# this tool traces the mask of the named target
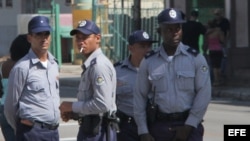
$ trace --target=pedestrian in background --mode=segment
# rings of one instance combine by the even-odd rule
[[[205,38],[204,50],[207,52],[208,49],[209,54],[210,66],[212,71],[211,73],[213,77],[212,82],[213,82],[212,85],[215,86],[219,86],[222,84],[221,73],[221,64],[223,57],[224,39],[224,35],[220,28],[216,25],[216,21],[214,20],[210,20],[208,23],[208,28]]]
[[[152,47],[152,43],[157,42],[152,40],[148,33],[142,30],[137,30],[133,32],[129,35],[128,42],[129,42],[128,49],[130,53],[130,54],[127,58],[122,61],[118,62],[114,65],[116,70],[117,78],[116,101],[118,112],[117,110],[117,115],[120,119],[120,133],[117,134],[118,140],[119,141],[139,141],[140,139],[138,135],[137,128],[137,126],[134,120],[134,106],[133,99],[135,91],[134,92],[135,86],[135,78],[136,78],[140,63],[144,56],[150,51]]]
[[[217,25],[223,32],[224,33],[223,56],[221,64],[221,75],[223,79],[222,78],[222,83],[225,83],[226,81],[227,75],[226,71],[228,63],[228,49],[230,46],[230,23],[228,19],[224,17],[222,9],[218,8],[213,11],[214,17],[214,19]]]
[[[30,48],[30,44],[27,40],[27,35],[25,34],[21,34],[16,37],[11,44],[9,52],[10,52],[10,59],[7,60],[2,63],[0,67],[0,74],[2,77],[1,82],[3,85],[3,94],[1,99],[0,114],[0,124],[2,133],[4,137],[5,141],[14,141],[15,139],[15,133],[12,127],[8,123],[4,114],[4,107],[5,99],[7,95],[8,83],[9,74],[11,70],[17,61],[23,57],[27,54]]]
[[[78,26],[70,32],[70,35],[75,37],[76,44],[80,52],[86,59],[82,65],[83,71],[77,94],[78,102],[70,102],[66,101],[62,102],[60,106],[61,114],[61,118],[65,121],[72,119],[77,119],[80,125],[77,137],[77,141],[116,141],[116,129],[114,128],[118,126],[115,120],[116,120],[115,114],[116,110],[115,96],[116,86],[116,73],[113,65],[109,59],[104,55],[100,47],[101,39],[101,32],[99,28],[93,21],[88,20],[84,20],[79,22]],[[75,118],[71,115],[76,115],[76,118]]]
[[[12,69],[9,76],[8,87],[8,91],[6,99],[4,106],[4,111],[6,118],[10,125],[14,128],[16,135],[16,141],[59,141],[59,137],[58,128],[60,118],[59,103],[60,105],[59,88],[59,67],[56,59],[48,50],[50,46],[51,38],[50,34],[52,30],[47,17],[43,16],[35,16],[29,21],[28,26],[28,33],[27,38],[31,45],[31,49],[29,50],[28,54],[19,60]]]
[[[206,28],[202,23],[198,21],[199,13],[197,9],[191,11],[189,19],[188,18],[187,22],[183,23],[182,27],[183,31],[183,33],[182,40],[183,44],[187,45],[192,48],[196,49],[198,52],[202,52],[202,50],[200,50],[199,43],[200,36],[205,34],[206,32]]]
[[[185,22],[181,14],[180,10],[173,8],[164,9],[157,17],[159,25],[158,31],[162,38],[163,42],[158,51],[149,53],[142,61],[140,65],[136,83],[136,92],[134,96],[134,115],[141,141],[202,141],[204,130],[202,122],[211,98],[211,85],[208,65],[203,55],[194,49],[181,43],[182,29],[182,23]],[[148,101],[150,97],[150,103]]]

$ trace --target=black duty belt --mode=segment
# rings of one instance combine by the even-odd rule
[[[186,110],[188,111],[173,113],[166,113],[158,112],[157,116],[157,120],[162,121],[185,121],[187,118],[189,114],[189,110]]]
[[[27,119],[20,119],[19,122],[24,125],[32,127],[35,126],[42,128],[45,128],[51,130],[56,130],[58,128],[59,124],[58,123],[56,124],[49,124],[39,121],[31,121]]]
[[[117,111],[116,113],[117,117],[119,117],[121,122],[125,122],[133,124],[135,124],[135,121],[133,117],[132,116],[128,116],[128,115],[120,111]]]
[[[48,124],[43,122],[37,121],[35,121],[33,126],[40,126],[41,128],[45,128],[51,130],[56,130],[59,126],[59,124]]]

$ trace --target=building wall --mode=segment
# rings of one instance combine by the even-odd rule
[[[19,24],[20,20],[24,22],[21,22],[27,24],[30,18],[26,18],[27,21],[23,21],[26,19],[18,19],[18,15],[23,13],[25,11],[24,6],[28,6],[27,5],[28,0],[13,0],[13,7],[5,7],[5,0],[3,0],[3,7],[0,7],[0,15],[1,19],[0,26],[0,57],[4,56],[9,54],[9,48],[12,41],[19,33],[26,33],[27,29],[27,25],[21,25],[22,28],[20,30],[17,25]],[[66,6],[65,4],[65,0],[55,0],[55,4],[56,3],[60,5],[60,13],[71,13],[71,6]]]
[[[20,0],[13,2],[13,6],[11,7],[6,7],[5,5],[5,1],[3,1],[3,7],[0,7],[0,15],[1,19],[0,26],[0,57],[4,56],[9,54],[9,49],[11,42],[15,37],[17,33],[17,27],[16,29],[17,21],[17,20],[15,16],[16,15],[21,12],[20,4]]]

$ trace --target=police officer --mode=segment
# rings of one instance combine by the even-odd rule
[[[79,22],[78,27],[70,32],[70,35],[75,35],[76,44],[80,52],[86,59],[82,65],[82,67],[84,70],[82,74],[77,96],[78,100],[77,102],[69,102],[65,101],[61,103],[60,107],[61,113],[61,117],[63,121],[67,121],[75,116],[71,116],[72,112],[79,116],[78,120],[80,125],[79,131],[77,137],[77,141],[116,141],[116,134],[115,130],[111,124],[110,120],[115,119],[115,115],[113,114],[116,110],[115,98],[116,82],[116,73],[113,65],[108,58],[104,55],[99,46],[101,41],[101,36],[99,27],[92,21],[88,20],[84,20]]]
[[[170,8],[162,11],[157,17],[159,25],[158,31],[162,38],[163,42],[160,48],[157,52],[152,52],[143,59],[140,65],[137,77],[136,90],[134,97],[134,115],[141,141],[164,141],[168,140],[173,141],[202,141],[204,129],[203,128],[202,121],[211,98],[211,85],[207,62],[204,57],[195,50],[181,43],[182,29],[182,24],[184,21],[179,10],[174,8]],[[151,98],[155,104],[155,121],[151,121],[147,123],[147,119],[152,118],[148,116],[146,118],[146,104],[149,98]]]
[[[4,104],[4,112],[7,120],[11,126],[15,129],[16,133],[16,141],[59,141],[59,137],[58,128],[60,117],[60,112],[58,108],[60,104],[59,89],[59,67],[57,61],[53,55],[48,51],[50,46],[51,40],[51,34],[52,29],[48,18],[44,16],[35,16],[29,21],[28,26],[28,33],[27,38],[31,45],[31,49],[29,51],[24,57],[19,60],[11,70],[9,75],[8,86],[8,90],[6,100]]]
[[[150,51],[152,46],[152,43],[157,42],[152,40],[148,33],[142,30],[136,30],[129,35],[128,42],[129,42],[128,49],[130,52],[130,54],[125,60],[118,62],[114,65],[116,70],[117,76],[117,85],[116,96],[117,100],[116,100],[118,111],[117,110],[117,115],[120,119],[120,133],[116,135],[118,136],[118,141],[139,141],[139,137],[137,131],[137,127],[134,120],[133,111],[133,101],[135,82],[135,78],[136,78],[140,62],[146,54],[146,53]]]

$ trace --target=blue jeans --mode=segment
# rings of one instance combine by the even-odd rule
[[[5,141],[14,141],[15,139],[15,134],[13,128],[8,123],[4,114],[4,107],[2,104],[0,107],[0,120],[1,130],[3,135],[5,139]]]

